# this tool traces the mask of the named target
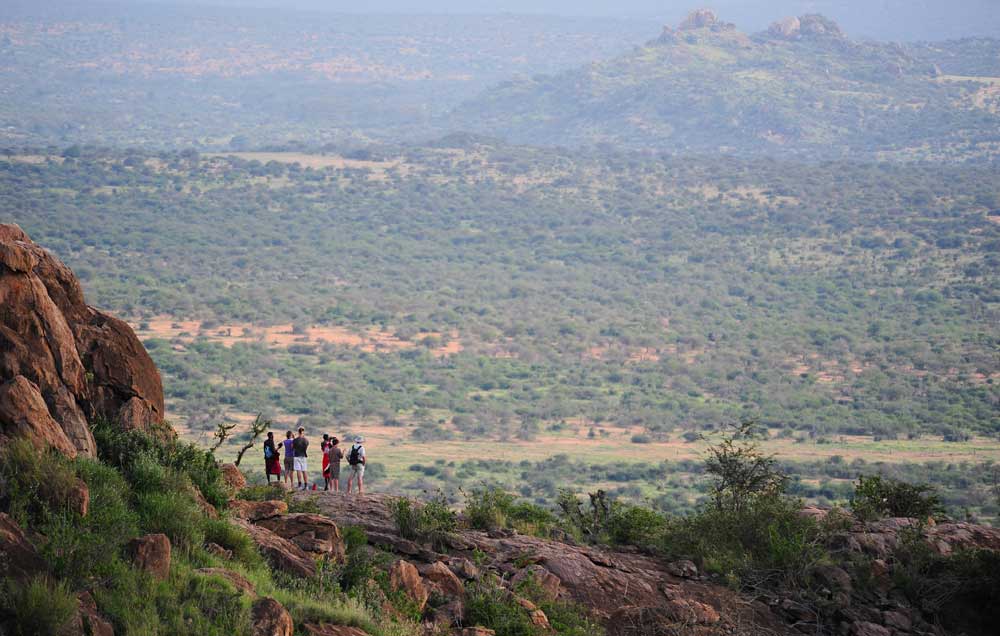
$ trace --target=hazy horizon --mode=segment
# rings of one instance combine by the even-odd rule
[[[472,4],[455,0],[373,0],[363,3],[334,0],[113,0],[106,2],[69,3],[62,0],[35,2],[13,0],[7,7],[8,15],[31,15],[54,10],[62,12],[102,9],[117,11],[130,5],[216,8],[230,10],[258,9],[358,14],[387,14],[490,15],[505,14],[645,20],[658,24],[675,24],[696,8],[710,8],[725,20],[748,32],[759,31],[785,16],[819,13],[836,20],[851,37],[904,41],[960,39],[967,37],[1000,37],[1000,12],[992,0],[962,0],[947,3],[936,0],[879,0],[875,3],[856,0],[630,0],[614,3],[598,0],[491,0]]]

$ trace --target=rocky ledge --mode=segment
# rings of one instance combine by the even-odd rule
[[[121,427],[172,435],[168,428],[161,427],[164,411],[162,383],[157,368],[131,328],[124,322],[86,304],[78,278],[56,257],[37,245],[16,225],[0,224],[0,436],[25,435],[42,447],[50,446],[69,456],[97,454],[95,444],[88,422],[101,417],[118,423]]]

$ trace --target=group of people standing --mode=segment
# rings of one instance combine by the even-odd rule
[[[297,437],[290,431],[286,431],[286,438],[278,446],[275,441],[273,432],[268,432],[264,447],[265,471],[268,483],[271,483],[271,477],[276,476],[276,483],[280,484],[284,474],[284,483],[291,487],[303,490],[309,489],[308,465],[308,452],[309,442],[303,427],[299,427]],[[320,449],[322,456],[322,471],[325,491],[340,491],[341,464],[345,454],[337,437],[324,434]],[[363,480],[366,462],[366,454],[363,437],[358,435],[346,456],[349,464],[346,491],[350,493],[355,483],[359,494],[363,492]],[[282,450],[284,455],[283,471],[281,457]]]

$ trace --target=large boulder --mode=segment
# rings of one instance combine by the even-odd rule
[[[423,581],[417,568],[411,563],[405,560],[398,560],[391,567],[389,572],[390,586],[394,591],[401,591],[415,603],[419,611],[423,612],[429,597],[429,592]]]
[[[439,592],[443,596],[452,599],[465,599],[465,589],[463,584],[459,578],[449,568],[445,563],[438,561],[427,566],[423,571],[423,576],[435,591]]]
[[[710,28],[719,22],[717,15],[711,9],[699,9],[690,13],[677,28],[682,31]]]
[[[97,451],[87,420],[100,417],[128,428],[139,428],[164,436],[173,435],[162,423],[164,408],[162,384],[158,370],[129,325],[86,304],[79,281],[59,259],[33,243],[17,225],[0,224],[0,379],[5,385],[20,376],[15,396],[31,406],[31,424],[46,432],[40,439],[68,454],[66,439],[77,453],[95,457]],[[9,412],[0,412],[0,433],[34,435],[36,428],[26,431],[27,418],[14,418]],[[35,392],[44,402],[49,418],[42,418]],[[56,422],[65,439],[51,433],[51,422]]]
[[[304,551],[328,556],[339,561],[343,561],[345,556],[345,546],[338,527],[330,518],[321,515],[308,513],[291,514],[261,518],[257,524],[294,543]]]
[[[77,448],[69,438],[61,426],[53,418],[41,394],[37,385],[23,376],[19,375],[0,385],[0,424],[8,435],[25,437],[33,442],[39,450],[50,448],[70,458],[76,458]]]
[[[78,596],[78,606],[77,611],[70,623],[60,632],[60,636],[114,636],[114,629],[111,623],[99,613],[95,600],[89,592],[81,592]]]
[[[367,636],[367,633],[359,628],[351,626],[328,624],[316,624],[307,623],[303,625],[308,636]]]
[[[240,519],[231,519],[230,522],[246,531],[273,567],[298,577],[311,578],[316,575],[316,562],[298,546],[268,529]]]
[[[228,463],[222,465],[221,468],[223,481],[227,488],[231,493],[235,494],[247,487],[247,481],[245,476],[235,464]]]
[[[280,515],[288,513],[288,506],[286,502],[279,500],[256,501],[241,500],[237,499],[229,501],[228,508],[229,512],[232,517],[252,522],[256,522]]]
[[[163,580],[169,577],[171,558],[171,545],[169,539],[165,534],[159,533],[142,536],[127,543],[127,549],[135,566],[151,575],[154,579]]]
[[[45,572],[47,568],[46,564],[19,526],[8,514],[0,512],[0,579],[9,577],[15,580],[24,580],[41,572]]]
[[[252,636],[294,636],[294,622],[287,610],[277,601],[271,598],[266,597],[258,599],[253,605],[251,612]]]

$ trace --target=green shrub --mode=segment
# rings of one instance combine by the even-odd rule
[[[185,624],[185,628],[188,633],[199,634],[211,633],[218,634],[242,634],[250,632],[250,598],[238,590],[224,577],[196,575],[188,577],[186,586],[178,596],[179,613]]]
[[[98,448],[99,458],[104,462],[123,471],[131,482],[132,478],[142,479],[144,485],[148,485],[155,476],[149,466],[149,461],[186,476],[200,491],[207,501],[217,507],[223,507],[228,498],[222,483],[221,470],[213,455],[195,445],[175,440],[163,440],[139,430],[123,430],[113,423],[103,420],[97,420],[91,425]]]
[[[246,532],[223,519],[203,518],[202,523],[202,529],[206,543],[210,542],[215,543],[228,550],[232,551],[234,557],[248,566],[254,567],[264,564],[254,542]]]
[[[53,451],[41,452],[27,439],[21,437],[10,440],[0,451],[0,482],[7,485],[0,494],[0,504],[21,526],[34,526],[48,512],[64,509],[71,493],[77,484],[76,473],[71,461]]]
[[[28,583],[18,583],[10,579],[3,581],[1,603],[4,614],[10,617],[9,622],[12,636],[52,636],[58,634],[74,615],[77,607],[77,599],[65,582],[53,582],[40,575],[33,578]]]
[[[114,570],[125,542],[139,535],[138,518],[129,501],[130,493],[128,485],[117,471],[96,461],[79,458],[74,464],[78,475],[88,486],[90,497],[89,513],[84,517],[64,511],[48,513],[35,528],[47,538],[40,549],[53,574],[76,585],[94,576],[104,578]]]
[[[525,534],[540,536],[547,536],[550,530],[556,523],[556,517],[549,511],[528,502],[517,501],[513,495],[498,487],[481,486],[466,494],[466,504],[463,513],[466,523],[469,527],[482,530],[489,530],[501,528],[513,528]]]
[[[606,633],[604,628],[598,623],[589,618],[587,608],[576,603],[560,599],[554,599],[545,593],[535,577],[531,574],[516,586],[517,594],[533,602],[546,614],[553,632],[562,636],[602,636]]]
[[[467,523],[472,528],[489,531],[494,529],[506,527],[507,523],[507,513],[514,502],[514,496],[497,487],[482,486],[474,489],[466,495],[466,505],[463,513]]]
[[[779,497],[757,500],[752,506],[739,510],[721,509],[711,506],[686,517],[668,520],[660,539],[660,549],[668,558],[691,558],[708,571],[722,575],[733,581],[756,583],[761,576],[796,584],[806,580],[811,566],[822,560],[826,554],[822,545],[820,528],[813,520],[799,514],[800,503]]]
[[[711,495],[716,507],[720,509],[740,510],[753,505],[758,498],[769,499],[784,492],[787,478],[780,470],[774,457],[761,452],[755,440],[764,434],[758,424],[751,420],[746,420],[730,425],[718,444],[709,447],[705,467],[706,473],[712,477]]]
[[[609,540],[614,544],[646,547],[655,544],[666,524],[664,516],[650,509],[638,506],[622,505],[614,507],[608,525]]]
[[[143,531],[149,533],[164,533],[169,537],[173,548],[186,551],[202,545],[204,540],[203,513],[191,497],[185,493],[177,492],[154,492],[139,495],[136,500],[136,506]]]
[[[868,477],[860,476],[856,484],[851,502],[852,511],[862,520],[873,520],[888,517],[908,517],[924,520],[928,518],[940,518],[944,511],[940,498],[932,486],[925,484],[911,484],[877,475]]]
[[[422,504],[414,502],[406,497],[402,497],[392,501],[391,510],[397,530],[402,537],[413,540],[426,541],[436,545],[440,544],[447,535],[455,530],[457,526],[457,515],[450,508],[442,494]]]
[[[466,585],[466,622],[470,625],[479,625],[495,630],[497,636],[536,636],[540,631],[532,622],[526,611],[514,600],[509,591],[502,587],[495,577],[488,575]]]

